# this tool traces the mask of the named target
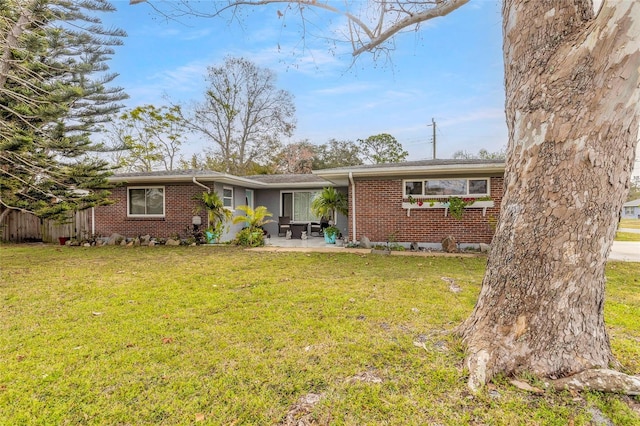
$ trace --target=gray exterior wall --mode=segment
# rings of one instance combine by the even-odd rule
[[[265,225],[265,229],[272,235],[277,236],[278,226],[278,218],[282,215],[281,198],[281,192],[298,191],[320,191],[322,188],[296,188],[294,189],[286,188],[280,189],[255,189],[255,206],[264,206],[273,214],[272,218],[275,222]],[[337,225],[343,235],[346,236],[348,232],[348,217],[338,213]],[[336,188],[341,192],[347,195],[347,187],[343,188]]]
[[[280,189],[258,189],[254,191],[255,198],[254,203],[254,207],[261,206],[265,206],[269,212],[273,215],[271,218],[274,222],[266,224],[264,227],[267,232],[272,235],[277,236],[278,224],[278,218],[280,214]]]

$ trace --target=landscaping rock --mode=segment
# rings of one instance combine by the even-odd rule
[[[360,240],[360,246],[363,248],[367,249],[371,249],[373,247],[369,238],[365,236],[362,236]]]
[[[449,235],[442,240],[442,250],[445,252],[450,253],[454,253],[458,252],[457,242],[454,236]]]
[[[310,393],[299,398],[297,402],[290,408],[285,418],[280,424],[284,426],[309,426],[318,424],[317,420],[312,415],[312,410],[324,396],[323,394],[318,394]]]
[[[151,236],[147,234],[148,235],[141,236],[140,239],[140,245],[143,246],[148,246],[151,240]]]
[[[166,241],[165,245],[168,246],[178,246],[180,245],[180,241],[175,239],[170,238]]]
[[[106,244],[109,245],[119,245],[124,239],[125,241],[125,237],[117,233],[113,233],[108,239]]]
[[[479,246],[481,252],[485,253],[489,253],[491,248],[492,247],[488,244],[480,243]]]

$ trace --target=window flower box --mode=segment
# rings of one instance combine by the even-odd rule
[[[436,209],[444,209],[445,218],[448,214],[449,203],[445,201],[420,200],[418,199],[412,203],[407,201],[402,201],[402,208],[407,210],[407,216],[410,216],[411,210]],[[495,204],[493,200],[483,200],[481,201],[476,201],[471,204],[464,207],[466,209],[483,208],[483,216],[486,216],[486,209],[494,207]]]

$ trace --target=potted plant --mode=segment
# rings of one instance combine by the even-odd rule
[[[339,232],[339,229],[334,225],[330,225],[330,226],[324,229],[324,236],[325,242],[331,244],[335,244],[337,236]]]
[[[327,217],[332,219],[334,225],[337,224],[337,214],[338,212],[346,216],[348,213],[348,209],[347,200],[344,194],[338,191],[333,187],[325,187],[322,191],[318,192],[311,202],[311,211],[318,217]],[[325,234],[326,232],[328,228],[325,228]]]
[[[219,241],[223,231],[225,223],[232,218],[232,211],[225,207],[222,198],[214,191],[211,192],[204,192],[194,197],[195,200],[199,201],[203,204],[207,213],[207,227],[205,230],[205,234],[207,243],[211,244]],[[200,206],[196,206],[196,213],[200,210]]]

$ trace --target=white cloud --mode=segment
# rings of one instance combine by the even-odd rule
[[[505,118],[505,114],[503,110],[496,108],[489,108],[487,109],[482,109],[469,111],[458,115],[448,117],[440,120],[439,125],[443,127],[453,127],[465,123],[480,121],[499,119],[504,120]]]

